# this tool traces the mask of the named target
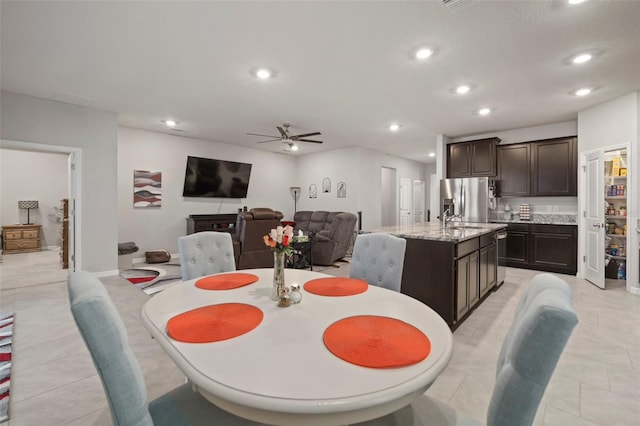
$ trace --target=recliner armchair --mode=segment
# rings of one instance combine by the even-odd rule
[[[357,218],[354,214],[347,212],[305,211],[297,211],[294,216],[294,220],[296,224],[295,231],[301,230],[306,234],[314,232],[315,236],[313,242],[312,255],[314,264],[326,266],[332,265],[336,261],[345,257],[346,255],[356,226]]]
[[[268,208],[253,208],[246,212],[240,212],[238,215],[236,230],[237,243],[239,244],[239,254],[237,264],[237,269],[265,268],[269,268],[273,267],[273,254],[271,249],[264,244],[263,236],[268,234],[271,230],[281,225],[282,213]]]

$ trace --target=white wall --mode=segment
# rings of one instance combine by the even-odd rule
[[[397,189],[401,178],[426,181],[424,164],[414,161],[359,147],[351,147],[314,154],[303,155],[298,158],[298,186],[303,187],[301,200],[298,205],[298,210],[348,211],[355,214],[362,210],[362,230],[381,226],[381,205],[382,201],[381,184],[381,170],[382,166],[397,169]],[[347,186],[347,198],[337,199],[336,186],[339,181],[344,181]],[[330,177],[332,185],[332,192],[327,194],[322,193],[322,180],[326,177]],[[309,199],[309,187],[314,182],[318,188],[318,199]]]
[[[239,208],[267,207],[282,211],[285,217],[292,217],[294,205],[293,198],[289,191],[289,186],[295,186],[296,165],[294,156],[202,140],[176,136],[136,129],[120,127],[118,133],[118,242],[135,241],[140,250],[133,257],[144,257],[144,251],[155,249],[165,249],[177,254],[177,238],[186,234],[186,218],[192,214],[236,213]],[[250,163],[252,167],[247,199],[213,198],[182,198],[186,161],[188,155],[200,157]],[[162,171],[162,206],[158,208],[133,208],[133,174],[134,170]]]
[[[81,229],[78,233],[82,252],[77,267],[93,272],[111,271],[117,269],[117,239],[118,235],[117,200],[117,117],[115,113],[108,112],[6,92],[0,92],[0,139],[65,147],[80,148],[82,160],[79,181],[81,188],[81,204],[79,208]]]
[[[18,200],[37,200],[39,204],[39,209],[32,209],[29,213],[30,223],[42,225],[40,247],[45,248],[59,245],[60,224],[48,217],[50,213],[55,212],[55,208],[60,206],[60,201],[68,196],[68,183],[67,179],[68,155],[56,153],[36,152],[31,152],[8,149],[0,149],[0,186],[2,190],[0,194],[0,224],[6,225],[19,223],[23,224],[27,223],[27,211],[18,209]]]
[[[624,144],[629,146],[629,163],[637,165],[635,169],[628,170],[628,201],[627,205],[629,242],[627,254],[627,281],[632,290],[640,295],[640,285],[638,273],[639,258],[638,253],[638,235],[635,231],[636,226],[640,226],[640,181],[638,177],[640,173],[639,145],[640,135],[640,93],[636,91],[632,93],[580,112],[578,113],[579,161],[583,165],[583,158],[586,153],[594,150],[617,146]],[[579,207],[584,210],[584,195],[580,190],[580,186],[584,185],[582,174],[579,181]],[[583,232],[579,232],[579,244],[578,248],[579,260],[584,256],[583,241]],[[579,262],[578,274],[584,274],[584,263]],[[579,224],[579,230],[585,228],[582,219]]]

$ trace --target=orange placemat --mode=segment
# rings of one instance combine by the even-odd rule
[[[223,303],[225,304],[212,305],[194,309],[172,317],[167,324],[167,334],[175,340],[190,343],[206,343],[230,339],[246,333],[257,327],[262,321],[264,314],[260,309],[252,305],[237,303]]]
[[[317,295],[328,296],[346,296],[359,294],[364,292],[368,289],[368,285],[366,281],[358,279],[339,277],[326,277],[312,280],[305,283],[303,287],[306,291]]]
[[[429,354],[431,350],[431,343],[427,336],[417,328],[403,321],[388,317],[364,315],[346,318],[335,322],[326,329],[323,338],[326,347],[336,356],[348,362],[361,366],[373,368],[390,368],[408,366],[424,360]]]
[[[232,289],[251,284],[259,280],[256,275],[245,273],[230,273],[228,274],[224,274],[205,277],[198,280],[195,284],[198,288],[209,290],[223,290]]]

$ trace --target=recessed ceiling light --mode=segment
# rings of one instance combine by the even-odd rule
[[[586,1],[587,0],[568,0],[568,2],[569,4],[574,5],[582,3]]]
[[[592,89],[588,88],[583,88],[576,90],[575,93],[576,96],[585,96],[591,93]]]
[[[592,59],[592,55],[588,53],[584,53],[576,56],[572,59],[572,62],[575,64],[582,64],[587,62]]]
[[[471,89],[472,88],[468,85],[461,85],[457,87],[456,86],[455,92],[458,94],[464,94],[468,93]]]
[[[389,130],[394,132],[399,130],[400,127],[399,124],[394,123],[394,124],[389,125]]]
[[[484,116],[489,115],[491,113],[491,109],[489,108],[482,108],[477,111],[479,115]]]
[[[163,121],[163,123],[168,127],[174,127],[178,124],[177,123],[176,121],[171,119],[168,119]]]
[[[436,156],[435,152],[431,152],[427,155],[430,157],[434,157]]]
[[[433,49],[429,48],[424,47],[426,48],[421,48],[416,51],[415,56],[418,59],[423,60],[429,58],[433,53]]]
[[[269,79],[272,75],[272,71],[268,69],[264,68],[259,68],[261,69],[257,69],[255,73],[256,77],[260,78],[261,79]]]

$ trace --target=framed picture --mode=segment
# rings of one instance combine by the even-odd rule
[[[161,207],[162,196],[161,185],[162,181],[161,172],[153,171],[134,170],[134,207],[144,208],[151,207]]]
[[[329,178],[327,177],[328,178],[324,178],[322,182],[322,192],[325,193],[330,193],[331,191],[331,182]]]
[[[344,182],[339,182],[337,186],[337,197],[340,198],[346,198],[346,183]]]

